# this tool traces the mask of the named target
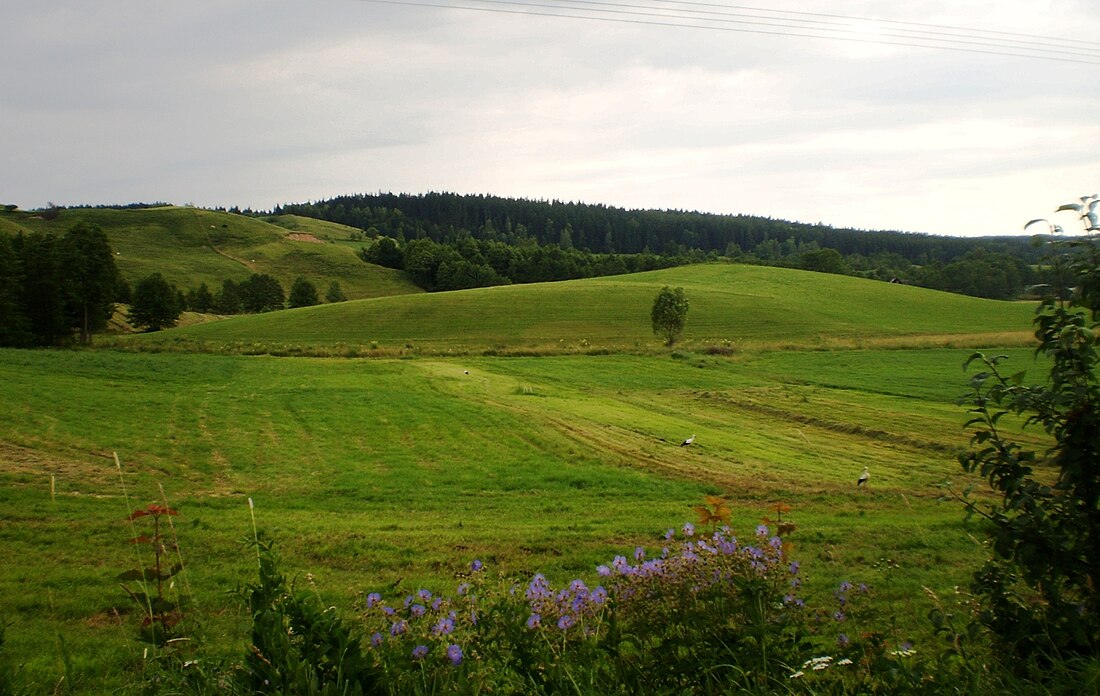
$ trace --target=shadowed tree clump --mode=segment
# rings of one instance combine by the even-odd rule
[[[113,313],[115,300],[119,284],[119,275],[106,234],[98,226],[81,222],[69,230],[62,239],[60,250],[67,311],[70,326],[78,330],[81,344],[90,344],[92,332],[103,328]]]
[[[1095,659],[1100,652],[1100,440],[1100,387],[1097,380],[1097,336],[1100,331],[1100,229],[1097,217],[1100,199],[1093,195],[1058,209],[1077,211],[1085,223],[1086,235],[1073,238],[1055,237],[1051,244],[1054,263],[1072,278],[1072,288],[1051,287],[1034,320],[1038,354],[1050,368],[1049,378],[1041,384],[1025,385],[1023,372],[1007,373],[1002,356],[973,355],[967,363],[978,362],[985,368],[971,378],[970,407],[973,451],[959,456],[963,468],[986,479],[1000,500],[991,506],[967,499],[967,512],[979,514],[991,523],[992,558],[975,576],[974,588],[982,600],[979,620],[991,630],[1013,668],[1044,668],[1054,662],[1075,658]],[[1037,425],[1053,438],[1053,445],[1041,453],[1026,449],[1003,433],[1000,421],[1009,414],[1022,417],[1026,426]],[[1062,230],[1051,224],[1051,231],[1057,236]]]
[[[332,280],[326,293],[326,301],[329,303],[343,302],[347,299],[338,281]]]
[[[666,286],[656,295],[651,314],[652,325],[654,333],[662,337],[666,346],[671,347],[682,333],[686,320],[689,304],[682,287],[678,287],[674,290]]]
[[[128,315],[130,322],[136,327],[149,331],[156,331],[175,326],[182,309],[179,300],[179,292],[159,273],[154,273],[139,281],[133,290],[131,306]]]
[[[295,280],[291,288],[288,300],[288,305],[292,308],[312,306],[319,304],[320,302],[316,288],[313,283],[303,277],[299,276]]]

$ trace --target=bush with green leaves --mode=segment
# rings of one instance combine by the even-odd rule
[[[378,673],[363,653],[361,636],[338,616],[334,607],[324,608],[317,595],[288,585],[286,578],[279,570],[279,559],[271,544],[256,541],[259,553],[259,581],[238,590],[252,617],[251,641],[238,686],[244,694],[296,694],[304,696],[357,696],[382,692]]]
[[[1042,384],[1026,384],[1024,371],[1008,372],[1004,356],[973,355],[967,364],[978,363],[982,369],[971,378],[970,419],[967,425],[974,428],[971,451],[959,456],[963,468],[984,478],[999,498],[993,505],[967,499],[967,510],[990,522],[992,558],[975,576],[974,589],[982,600],[980,622],[990,629],[1006,659],[1022,669],[1040,668],[1065,659],[1100,659],[1100,396],[1096,370],[1098,359],[1097,338],[1100,327],[1100,230],[1097,217],[1100,197],[1090,196],[1058,209],[1078,212],[1085,224],[1085,235],[1069,238],[1060,236],[1061,229],[1051,224],[1053,260],[1073,282],[1073,288],[1050,288],[1035,317],[1036,353],[1050,364],[1049,378]],[[1023,418],[1025,426],[1040,426],[1053,441],[1046,451],[1034,451],[1013,440],[1001,426],[1009,414]]]

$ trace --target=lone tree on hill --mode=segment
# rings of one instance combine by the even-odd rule
[[[656,295],[651,314],[653,332],[664,339],[666,346],[671,347],[682,333],[686,320],[689,304],[682,287],[678,287],[673,290],[666,286]]]

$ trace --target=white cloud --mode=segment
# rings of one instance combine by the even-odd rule
[[[0,45],[0,79],[7,88],[0,107],[6,166],[0,172],[0,197],[27,207],[46,203],[119,203],[152,200],[260,207],[362,191],[454,191],[774,216],[844,225],[956,234],[1009,232],[1064,200],[1097,189],[1100,106],[1094,91],[1097,66],[843,41],[388,5],[348,0],[313,3],[249,0],[150,5],[132,0],[109,0],[87,7],[17,0],[6,11],[6,41]],[[1059,34],[1070,51],[1100,26],[1100,9],[1085,0],[1056,0],[1038,8],[1024,0],[893,3],[851,0],[822,7],[804,0],[775,0],[771,8],[808,14],[784,15],[860,26],[862,39],[897,41],[902,30],[948,31],[889,21],[995,29],[1017,43]],[[879,18],[873,25],[822,15],[826,13]]]

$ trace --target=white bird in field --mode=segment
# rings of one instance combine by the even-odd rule
[[[870,477],[869,471],[867,467],[864,467],[863,471],[859,477],[857,481],[857,487],[861,487],[865,485],[868,481]]]
[[[694,443],[696,436],[694,433],[693,435],[685,440],[681,443],[681,447],[690,445]]]

